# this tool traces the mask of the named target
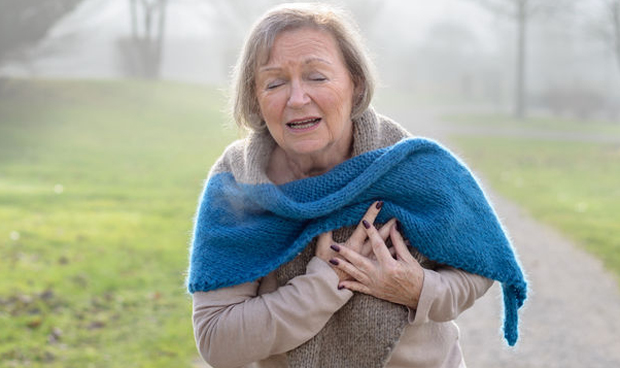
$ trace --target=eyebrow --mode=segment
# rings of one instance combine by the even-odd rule
[[[312,57],[305,60],[304,61],[304,65],[310,64],[316,62],[322,63],[324,64],[331,65],[333,64],[329,61],[325,59],[318,57]],[[281,70],[282,68],[281,67],[273,66],[264,66],[260,68],[259,67],[259,72],[267,72],[277,70]]]

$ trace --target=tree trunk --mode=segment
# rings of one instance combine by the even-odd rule
[[[156,79],[155,63],[153,39],[152,32],[153,32],[152,21],[153,14],[157,9],[155,5],[147,2],[148,1],[143,1],[144,15],[144,32],[141,44],[142,48],[142,67],[143,77],[147,79]]]
[[[155,39],[156,44],[155,47],[155,56],[156,64],[155,66],[156,70],[156,76],[159,77],[161,73],[161,68],[163,51],[164,37],[166,21],[166,14],[167,0],[159,0],[159,17],[158,32]]]
[[[527,15],[527,0],[521,0],[517,2],[518,9],[517,10],[518,21],[517,44],[517,65],[516,88],[516,93],[515,116],[517,119],[521,119],[525,118],[526,112],[525,89],[526,87],[526,76],[525,72],[526,54],[526,47]]]
[[[130,9],[132,37],[134,40],[138,38],[138,24],[137,5],[136,0],[129,0],[130,4]]]
[[[619,69],[620,67],[620,0],[617,0],[610,4],[610,9],[613,22],[613,28],[614,48],[614,52]]]
[[[131,28],[131,37],[129,41],[120,41],[120,49],[124,62],[124,67],[127,74],[135,77],[147,79],[158,79],[160,75],[163,53],[164,32],[165,28],[167,0],[129,0]]]

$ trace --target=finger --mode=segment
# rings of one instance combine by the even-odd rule
[[[370,295],[372,295],[370,289],[365,285],[357,281],[352,280],[350,281],[343,281],[339,283],[338,288],[340,289],[345,288],[352,291],[355,291]]]
[[[332,232],[328,230],[328,232],[320,234],[317,239],[317,243],[315,253],[317,256],[327,262],[333,255],[333,251],[329,248],[334,242],[332,236]]]
[[[379,262],[385,263],[393,261],[393,260],[385,243],[379,234],[377,230],[373,225],[366,222],[363,222],[364,227],[366,228],[366,232],[371,242],[373,252]],[[394,228],[394,226],[391,227]]]
[[[397,257],[404,259],[412,259],[413,257],[409,251],[405,242],[402,236],[398,230],[397,231],[397,226],[393,226],[390,233],[390,237],[394,246],[396,253]]]
[[[339,258],[333,258],[329,261],[334,268],[345,273],[354,279],[363,282],[368,282],[368,276],[362,271],[358,268],[343,259]]]
[[[390,231],[391,227],[395,225],[397,219],[392,218],[379,229],[378,231],[380,235],[384,242],[390,237]],[[372,246],[370,241],[366,240],[363,245],[359,253],[365,256],[368,256],[372,254]]]
[[[391,247],[389,248],[388,249],[390,253],[390,254],[394,260],[397,260],[397,255],[396,251],[394,247]],[[372,260],[376,260],[376,256],[375,258],[374,254],[373,254],[366,256],[368,257]]]
[[[349,280],[353,278],[345,272],[341,269],[340,269],[336,266],[341,262],[346,262],[344,259],[340,258],[332,257],[327,261],[331,267],[337,275],[340,281]]]
[[[380,236],[385,242],[389,237],[391,228],[395,226],[396,222],[396,218],[392,218],[379,229],[378,230]]]
[[[342,247],[335,244],[330,247],[348,262],[339,262],[342,263],[349,263],[366,274],[370,274],[374,266],[368,258],[361,255],[357,252],[347,247]],[[354,275],[350,275],[354,277]]]
[[[351,236],[347,242],[347,245],[358,251],[360,251],[362,245],[367,237],[365,229],[361,220],[360,222]],[[371,224],[375,221],[376,217],[380,211],[384,201],[377,201],[372,203],[366,212],[362,219],[366,221]]]

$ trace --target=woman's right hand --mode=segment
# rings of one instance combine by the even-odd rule
[[[333,250],[332,246],[345,247],[355,251],[365,257],[374,257],[372,246],[362,222],[365,220],[372,225],[381,209],[383,202],[378,200],[370,206],[353,233],[345,243],[339,243],[335,242],[332,236],[332,231],[320,234],[317,241],[316,256],[333,266],[329,261],[336,258],[338,254]],[[391,228],[397,223],[395,218],[385,223],[378,231],[384,242],[389,238]],[[339,281],[352,280],[351,276],[336,268],[332,267],[339,277]]]

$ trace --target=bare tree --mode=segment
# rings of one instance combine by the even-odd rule
[[[155,79],[159,78],[161,69],[168,0],[128,0],[129,2],[131,29],[131,34],[129,38],[120,39],[118,43],[122,60],[122,66],[126,73],[131,76],[148,79]]]
[[[55,24],[73,11],[83,0],[49,0],[45,1],[33,0],[0,0],[0,65],[10,60],[22,59],[26,56],[27,52],[35,46],[46,37]]]
[[[603,47],[615,61],[620,73],[620,0],[599,0],[595,5],[594,13],[585,20],[586,31],[590,38],[602,43]],[[605,94],[608,100],[607,105],[607,109],[610,116],[614,118],[620,115],[620,106],[617,100],[617,91],[614,95],[613,88],[607,88]],[[613,77],[608,80],[611,84]],[[607,87],[613,87],[610,83]]]
[[[515,107],[514,114],[516,118],[523,119],[526,115],[527,108],[526,103],[527,80],[526,71],[527,33],[528,27],[531,21],[538,17],[548,17],[554,14],[567,11],[572,0],[474,0],[485,8],[497,15],[511,20],[515,22],[517,26],[516,49],[516,68]]]
[[[620,69],[620,0],[605,0],[605,9],[607,13],[609,21],[608,23],[609,25],[608,37],[609,43],[615,55],[618,66]]]

